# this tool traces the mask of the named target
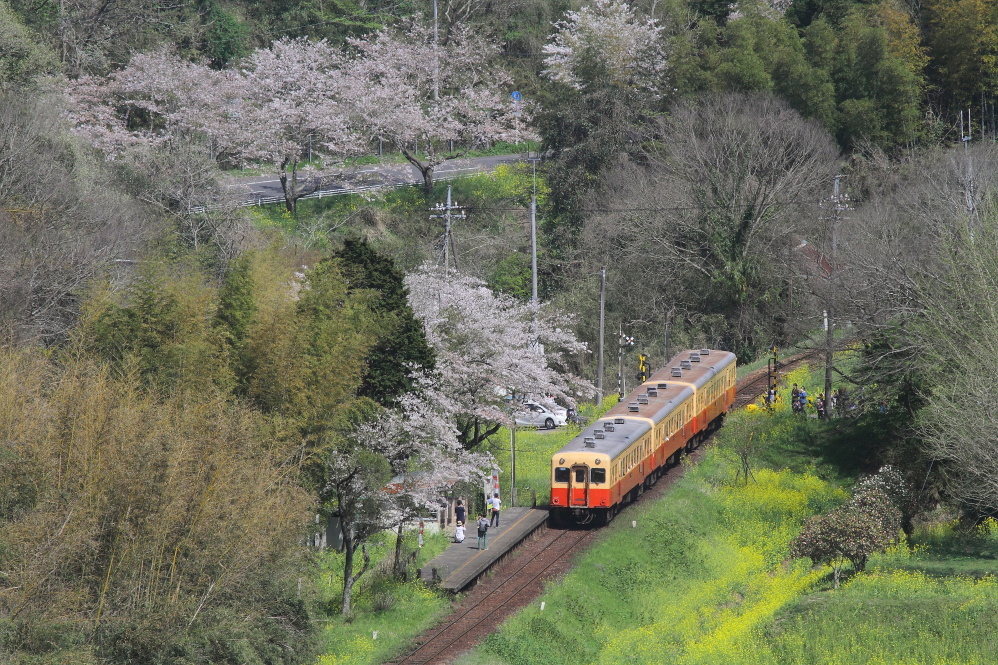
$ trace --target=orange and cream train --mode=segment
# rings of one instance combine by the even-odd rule
[[[736,360],[733,353],[706,349],[681,352],[602,417],[590,425],[552,457],[550,518],[552,523],[607,524],[623,504],[636,498],[670,467],[678,462],[682,453],[693,449],[711,432],[719,426],[735,398]]]

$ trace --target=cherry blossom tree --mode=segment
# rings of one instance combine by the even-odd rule
[[[228,108],[243,95],[235,77],[228,73],[213,70],[203,63],[193,63],[182,59],[167,49],[135,55],[126,67],[105,77],[89,76],[70,81],[67,87],[68,104],[67,111],[77,133],[83,135],[110,158],[116,157],[130,146],[162,144],[186,133],[202,133],[212,137],[212,129],[218,130],[229,125]]]
[[[270,162],[277,165],[288,211],[294,213],[298,199],[303,193],[297,167],[311,144],[314,150],[341,157],[358,149],[361,142],[350,121],[353,101],[365,93],[343,68],[344,60],[342,53],[324,41],[314,42],[302,39],[275,41],[269,49],[258,49],[249,56],[240,70],[245,97],[235,111],[242,116],[233,126],[241,151],[244,158]]]
[[[583,90],[592,77],[608,78],[612,83],[640,89],[659,96],[666,82],[666,58],[664,50],[663,27],[654,19],[643,19],[637,16],[633,8],[621,0],[596,0],[593,4],[566,13],[565,18],[555,23],[556,32],[550,36],[550,42],[543,47],[545,69],[543,73],[552,80],[566,84],[578,90]]]
[[[385,415],[385,430],[403,451],[394,464],[396,475],[390,487],[391,510],[396,528],[395,562],[396,574],[401,570],[401,546],[404,526],[424,511],[435,509],[445,491],[458,482],[483,479],[495,462],[490,454],[471,452],[462,447],[455,424],[459,403],[445,394],[440,377],[434,373],[422,372],[410,377],[416,389],[402,396],[397,406]]]
[[[396,566],[399,562],[403,527],[422,511],[435,507],[446,489],[458,482],[483,477],[492,462],[491,455],[467,452],[459,443],[458,432],[453,423],[458,404],[443,393],[441,378],[428,374],[413,376],[413,382],[417,389],[400,397],[396,406],[358,425],[346,434],[337,437],[333,454],[327,462],[327,485],[323,493],[340,517],[344,542],[344,582],[341,610],[344,615],[351,614],[352,588],[369,567],[370,559],[366,551],[366,541],[375,534],[390,528],[397,528],[396,551]],[[359,570],[355,570],[355,560],[359,547],[363,562]]]
[[[464,152],[449,152],[449,141],[459,142],[465,151],[496,141],[518,142],[534,136],[527,128],[529,117],[517,118],[510,99],[511,79],[506,72],[492,64],[498,52],[498,46],[460,26],[452,26],[446,43],[435,45],[432,28],[415,22],[393,29],[387,28],[364,38],[350,40],[353,52],[349,70],[353,83],[365,91],[355,100],[357,117],[370,139],[383,139],[392,143],[422,175],[427,193],[432,190],[434,169],[446,160],[461,156]]]
[[[275,41],[269,48],[253,51],[237,70],[215,71],[203,63],[191,63],[166,50],[136,55],[126,67],[105,78],[86,77],[68,85],[69,114],[78,130],[111,158],[131,145],[164,143],[182,138],[207,141],[217,160],[235,162],[256,160],[273,163],[278,171],[288,211],[294,212],[299,198],[319,182],[303,183],[298,168],[310,145],[314,152],[340,157],[360,147],[359,134],[353,129],[349,101],[360,96],[349,75],[343,71],[344,54],[324,41],[301,39]]]
[[[592,385],[566,370],[569,354],[584,353],[587,345],[578,341],[570,328],[571,318],[539,305],[522,303],[509,296],[494,293],[479,279],[427,265],[406,276],[412,309],[425,326],[428,342],[436,351],[442,390],[456,402],[458,437],[463,447],[471,449],[512,421],[506,396],[512,394],[543,396],[550,395],[574,406],[576,396],[592,394]]]

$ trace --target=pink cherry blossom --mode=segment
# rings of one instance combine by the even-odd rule
[[[630,86],[657,94],[666,87],[666,58],[664,49],[663,28],[655,19],[640,19],[633,8],[621,0],[596,0],[593,4],[566,13],[565,18],[555,23],[556,32],[550,36],[550,42],[543,47],[546,68],[543,73],[549,78],[579,89],[585,88],[585,78],[580,71],[587,59],[597,59],[615,83]]]
[[[459,420],[498,424],[511,424],[511,416],[507,395],[552,396],[573,406],[577,397],[592,395],[592,385],[566,370],[570,356],[585,352],[587,346],[576,339],[568,317],[543,306],[521,302],[511,297],[494,293],[479,279],[431,266],[424,266],[406,276],[405,280],[414,314],[423,322],[429,344],[435,349],[442,391],[455,401]],[[471,440],[459,421],[464,445],[478,442]]]

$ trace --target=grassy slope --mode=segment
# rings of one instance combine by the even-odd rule
[[[355,616],[348,621],[338,614],[342,584],[342,555],[334,551],[323,552],[320,559],[320,573],[311,592],[317,605],[327,610],[321,637],[323,655],[319,658],[318,665],[373,665],[383,662],[408,648],[412,640],[450,608],[450,596],[427,589],[420,581],[396,582],[384,573],[385,559],[394,547],[394,536],[384,533],[371,547],[372,567],[355,587],[354,604]],[[418,553],[416,565],[421,566],[444,550],[450,541],[446,534],[440,533],[426,536],[424,547]],[[407,536],[407,545],[411,552],[413,535]],[[379,631],[376,640],[373,631]]]
[[[826,571],[785,560],[788,543],[805,517],[843,500],[843,489],[863,466],[862,455],[875,431],[851,430],[841,422],[824,424],[782,412],[770,417],[760,412],[734,415],[722,442],[656,505],[644,507],[610,529],[571,573],[544,594],[545,611],[535,602],[460,662],[469,664],[586,663],[808,663],[998,663],[994,634],[998,605],[998,586],[991,576],[998,548],[996,529],[960,537],[950,524],[925,529],[916,535],[914,552],[905,544],[873,559],[867,572],[853,577],[841,590],[831,592]],[[754,469],[755,482],[735,483],[736,457],[731,448],[753,431],[759,460],[782,470]],[[815,386],[816,377],[797,377]]]

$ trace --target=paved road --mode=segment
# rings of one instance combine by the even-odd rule
[[[407,162],[402,164],[369,165],[313,172],[299,173],[302,191],[321,191],[323,196],[331,196],[384,187],[395,187],[423,183],[423,177],[417,169]],[[449,160],[438,166],[433,174],[437,181],[477,172],[494,170],[499,164],[517,162],[524,159],[524,154],[469,158]],[[227,181],[227,186],[243,192],[246,203],[251,205],[276,199],[283,200],[283,193],[279,179],[275,176],[232,178]]]

